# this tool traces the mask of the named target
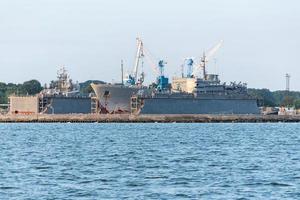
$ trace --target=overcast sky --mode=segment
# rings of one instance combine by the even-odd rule
[[[222,81],[238,81],[247,82],[249,87],[276,90],[285,88],[285,73],[291,73],[291,89],[300,91],[300,82],[298,76],[300,72],[300,1],[296,0],[153,0],[28,0],[0,0],[0,81],[17,83],[32,79],[38,79],[43,83],[47,83],[56,77],[56,72],[60,66],[66,66],[73,80],[83,81],[89,79],[93,79],[118,82],[120,78],[120,60],[124,58],[125,66],[128,70],[132,70],[136,44],[135,40],[138,35],[143,39],[145,46],[151,53],[153,60],[164,59],[168,62],[166,72],[169,77],[180,74],[180,67],[185,57],[193,57],[198,60],[203,51],[210,48],[221,40],[224,40],[224,45],[216,55],[216,65],[214,60],[208,64],[208,72],[218,72]],[[144,69],[148,83],[156,77],[146,59]]]

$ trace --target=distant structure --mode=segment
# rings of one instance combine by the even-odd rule
[[[290,81],[291,75],[287,73],[285,76],[286,78],[286,91],[289,92],[290,90]]]
[[[9,112],[12,114],[21,114],[25,115],[40,114],[91,114],[96,106],[94,102],[90,96],[85,96],[80,94],[80,89],[79,84],[73,84],[72,80],[68,74],[66,69],[63,67],[58,71],[57,76],[57,80],[51,82],[49,88],[46,88],[38,94],[34,96],[15,96],[13,95],[9,97],[10,101],[10,108]]]

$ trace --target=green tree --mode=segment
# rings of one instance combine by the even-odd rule
[[[281,102],[281,106],[289,107],[293,107],[294,105],[294,103],[295,99],[291,96],[285,96],[285,97],[282,103]]]
[[[267,89],[248,89],[248,92],[250,95],[255,97],[262,101],[262,102],[264,106],[276,106],[276,102],[273,95],[271,91]]]
[[[7,102],[6,97],[6,91],[7,89],[6,84],[1,82],[0,85],[0,103],[3,104],[1,103],[6,103]]]
[[[22,89],[21,93],[30,95],[34,95],[37,94],[43,89],[40,82],[36,80],[32,80],[24,82],[22,86],[21,87],[21,91]]]
[[[294,105],[296,109],[300,109],[300,99],[298,99],[294,101]]]

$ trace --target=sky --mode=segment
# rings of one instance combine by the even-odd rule
[[[136,37],[141,37],[146,49],[150,52],[152,61],[156,63],[160,58],[167,61],[165,72],[168,77],[180,76],[181,66],[185,58],[192,57],[197,62],[203,53],[223,39],[224,44],[208,64],[207,69],[209,73],[218,73],[222,82],[238,81],[246,82],[250,88],[268,88],[272,90],[285,90],[285,73],[291,74],[291,90],[300,90],[300,82],[297,77],[300,73],[300,1],[295,0],[160,0],[48,0],[0,0],[0,82],[20,83],[32,79],[37,79],[43,83],[47,83],[56,78],[56,72],[60,67],[65,66],[69,72],[73,80],[81,82],[90,79],[111,82],[120,82],[121,75],[120,68],[120,60],[124,59],[124,66],[128,71],[132,71],[136,47]],[[146,75],[146,82],[152,82],[156,76],[146,58],[143,69]]]

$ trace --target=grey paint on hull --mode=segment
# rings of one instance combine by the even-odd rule
[[[259,109],[257,105],[257,99],[208,99],[186,98],[182,99],[174,98],[145,98],[144,101],[144,105],[141,110],[139,114],[258,114],[260,113]]]
[[[87,114],[91,113],[91,98],[73,98],[67,97],[69,98],[59,97],[50,97],[48,101],[51,102],[51,106],[49,106],[46,112],[48,114]]]
[[[98,99],[100,104],[106,108],[109,112],[120,110],[126,111],[130,112],[130,107],[131,97],[132,95],[137,93],[139,89],[138,87],[128,87],[120,85],[100,84],[91,84],[92,87]],[[110,95],[107,96],[109,97],[105,97],[105,93]]]

